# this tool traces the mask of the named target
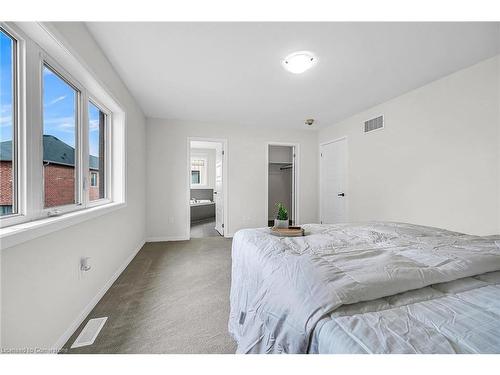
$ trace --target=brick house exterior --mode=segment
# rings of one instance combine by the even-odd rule
[[[89,186],[89,200],[92,201],[99,199],[100,197],[99,181],[100,175],[97,170],[91,170],[90,172],[89,179],[90,181],[92,173],[95,173],[96,175],[96,185],[94,186]]]
[[[52,207],[75,203],[74,149],[70,146],[55,137],[44,135],[44,191],[45,207]],[[0,190],[0,206],[2,210],[0,214],[8,214],[11,209],[12,203],[12,162],[11,141],[0,143],[0,175],[1,179]],[[89,188],[89,200],[97,200],[103,193],[100,188],[99,158],[90,155],[89,165],[89,182],[91,182]]]
[[[11,194],[12,190],[12,165],[11,161],[5,161],[1,160],[0,163],[0,207],[7,207],[12,205],[12,198]],[[5,210],[8,211],[8,209]]]
[[[44,195],[45,207],[53,207],[62,205],[75,203],[75,187],[74,168],[75,167],[55,164],[44,165]]]

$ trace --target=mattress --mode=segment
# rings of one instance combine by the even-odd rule
[[[319,322],[313,331],[309,353],[324,354],[339,354],[392,353],[405,354],[500,353],[500,272],[493,272],[423,288],[380,299],[341,307]]]
[[[494,353],[500,353],[498,317],[499,306],[500,236],[479,237],[433,228],[401,223],[386,222],[332,225],[304,225],[307,236],[299,238],[280,238],[271,236],[266,228],[239,231],[233,238],[232,260],[231,309],[229,321],[229,331],[237,342],[239,353]]]

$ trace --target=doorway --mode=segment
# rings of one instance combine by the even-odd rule
[[[348,199],[347,192],[347,138],[344,137],[337,140],[321,144],[320,147],[320,217],[321,223],[326,224],[342,223],[348,221]]]
[[[219,140],[195,138],[188,138],[188,145],[188,228],[189,238],[219,237],[225,235],[225,204],[226,200],[225,167],[225,140]]]
[[[267,191],[266,208],[267,216],[266,221],[268,226],[273,226],[277,211],[276,204],[280,203],[284,205],[288,213],[289,226],[298,224],[298,207],[297,202],[298,192],[297,176],[298,170],[297,166],[298,154],[298,145],[294,144],[272,143],[267,144]]]

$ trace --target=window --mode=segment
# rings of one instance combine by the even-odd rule
[[[91,172],[90,182],[90,186],[93,187],[98,187],[98,176],[96,172]]]
[[[7,204],[9,205],[0,205],[0,215],[8,215],[13,213],[12,210],[13,207],[12,204]]]
[[[16,107],[17,95],[16,84],[17,80],[16,73],[17,69],[16,58],[16,40],[9,34],[4,29],[0,28],[0,175],[1,179],[0,192],[0,217],[17,213],[17,147],[17,112]]]
[[[206,185],[207,183],[206,178],[207,180],[207,174],[206,170],[207,166],[207,160],[203,158],[195,157],[197,158],[191,158],[191,185]]]
[[[21,237],[22,228],[3,231],[4,227],[30,222],[29,228],[37,226],[36,220],[113,203],[108,209],[118,209],[125,200],[125,112],[101,84],[65,50],[63,44],[53,38],[47,38],[47,30],[37,23],[17,24],[0,20],[0,239]],[[89,210],[89,215],[72,215],[67,218],[73,222],[106,212],[106,210]],[[48,224],[43,223],[44,231],[61,226],[64,220],[50,220]]]
[[[196,170],[192,170],[191,173],[192,180],[192,184],[200,184],[200,171]]]
[[[44,64],[43,71],[43,160],[44,194],[44,208],[80,203],[76,183],[78,176],[77,138],[78,130],[78,110],[79,92],[66,81],[61,76],[48,66]]]
[[[107,115],[93,103],[89,102],[88,106],[89,126],[89,166],[90,182],[89,201],[93,201],[105,198],[105,159],[106,131]]]

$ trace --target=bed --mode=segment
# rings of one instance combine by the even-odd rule
[[[297,238],[281,238],[270,235],[269,228],[240,230],[233,238],[229,331],[238,344],[237,353],[500,353],[500,236],[478,237],[435,228],[399,223],[373,222],[354,224],[322,225],[316,224],[304,225],[306,236]]]

